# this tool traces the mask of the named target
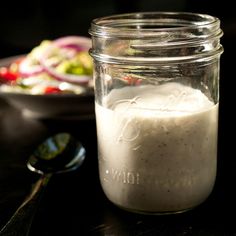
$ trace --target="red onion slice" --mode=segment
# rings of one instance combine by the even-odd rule
[[[67,47],[72,48],[78,51],[88,51],[91,47],[92,46],[91,39],[86,37],[76,36],[66,36],[61,38],[60,38],[53,41],[52,43],[57,46],[60,47]]]
[[[29,57],[27,57],[23,59],[19,64],[19,72],[21,76],[26,77],[30,77],[30,76],[38,74],[43,72],[44,70],[44,69],[41,64],[33,64],[32,59]]]
[[[62,73],[58,73],[53,67],[47,66],[44,63],[44,68],[47,73],[51,76],[59,81],[74,83],[81,84],[85,85],[88,84],[88,83],[91,78],[91,76],[85,75],[78,75]]]
[[[52,42],[45,50],[40,59],[40,63],[43,68],[49,75],[58,80],[67,82],[80,84],[83,85],[87,85],[91,79],[92,77],[89,75],[79,75],[63,73],[59,73],[55,68],[53,65],[48,65],[47,60],[50,55],[55,49],[56,48],[64,48],[68,47],[71,51],[72,48],[78,51],[78,49],[81,51],[88,51],[91,46],[91,41],[89,38],[76,36],[68,36],[66,37],[60,38],[53,41]]]

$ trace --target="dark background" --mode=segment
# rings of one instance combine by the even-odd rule
[[[234,172],[236,164],[234,150],[234,139],[229,136],[235,133],[234,108],[235,80],[234,76],[235,72],[235,56],[236,50],[235,46],[236,34],[236,15],[233,1],[193,0],[100,0],[80,1],[68,0],[64,1],[52,0],[22,0],[13,2],[8,0],[1,1],[0,20],[0,58],[11,56],[18,54],[27,53],[44,39],[54,39],[62,36],[71,35],[78,35],[89,36],[88,31],[92,19],[103,16],[120,13],[143,11],[185,11],[211,14],[218,17],[221,21],[221,26],[224,32],[224,35],[221,40],[224,50],[221,59],[220,102],[219,151],[219,174],[228,177],[226,184],[230,185],[231,181],[231,172]]]

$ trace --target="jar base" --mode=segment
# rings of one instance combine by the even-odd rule
[[[150,211],[140,210],[128,208],[121,206],[112,202],[113,204],[114,205],[120,209],[128,212],[142,215],[171,215],[179,214],[187,212],[192,210],[196,207],[192,207],[184,209],[171,211],[152,211],[154,212]]]

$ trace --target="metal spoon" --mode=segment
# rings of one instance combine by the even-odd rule
[[[27,166],[30,170],[41,174],[41,178],[35,183],[30,193],[14,214],[2,229],[1,228],[0,235],[3,236],[13,235],[16,236],[24,236],[29,235],[30,228],[32,223],[35,211],[39,202],[39,199],[53,174],[57,173],[61,173],[77,169],[83,162],[85,157],[85,150],[81,143],[77,141],[68,133],[59,133],[45,140],[35,151],[30,157],[27,163]]]

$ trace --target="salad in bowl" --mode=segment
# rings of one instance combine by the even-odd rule
[[[89,90],[93,89],[92,73],[93,69],[92,59],[88,53],[88,51],[91,46],[91,42],[90,38],[77,36],[68,36],[52,40],[44,40],[37,47],[33,48],[31,52],[26,55],[21,56],[11,62],[9,66],[4,66],[0,68],[0,91],[5,92],[12,92],[32,94],[62,94],[67,93],[80,94],[85,93]]]
[[[43,40],[38,46],[34,48],[27,54],[4,59],[0,60],[0,96],[13,106],[21,111],[23,115],[33,118],[66,118],[77,117],[81,118],[94,117],[94,100],[93,79],[92,75],[93,71],[93,62],[88,52],[91,46],[91,42],[90,38],[78,36],[67,36],[52,40]]]

